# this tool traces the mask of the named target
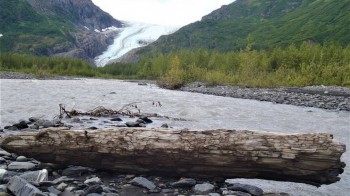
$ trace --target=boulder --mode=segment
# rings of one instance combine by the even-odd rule
[[[20,177],[16,176],[12,178],[11,178],[7,185],[9,190],[15,195],[18,196],[45,196],[45,194],[39,190],[39,189],[32,185],[28,182]]]

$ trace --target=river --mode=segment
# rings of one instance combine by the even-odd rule
[[[69,80],[28,80],[0,79],[0,113],[1,117],[0,122],[0,127],[18,122],[19,119],[27,119],[34,116],[40,116],[46,118],[52,118],[59,113],[59,104],[65,104],[67,109],[88,110],[101,106],[113,109],[117,109],[128,103],[152,100],[161,102],[162,107],[155,107],[147,101],[138,105],[143,112],[152,112],[168,116],[188,119],[190,121],[169,121],[168,125],[179,128],[202,129],[215,129],[219,128],[238,129],[259,130],[289,133],[318,132],[328,132],[334,134],[334,138],[350,146],[350,112],[330,111],[320,109],[276,104],[251,100],[239,99],[161,89],[154,85],[142,86],[136,83],[117,80],[89,79]],[[236,182],[242,182],[258,186],[267,192],[284,192],[294,195],[326,195],[338,196],[350,195],[350,154],[348,150],[341,158],[347,165],[340,181],[331,185],[324,185],[319,188],[299,183],[281,182],[253,179],[231,179]]]

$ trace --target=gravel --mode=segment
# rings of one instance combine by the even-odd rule
[[[39,77],[32,74],[27,73],[15,72],[0,72],[0,79],[32,79],[49,80],[68,80],[75,79],[74,77],[66,76],[49,76]]]
[[[284,104],[320,108],[330,110],[339,110],[350,111],[350,88],[343,87],[327,86],[319,86],[297,87],[264,88],[243,88],[235,86],[208,86],[202,83],[195,83],[189,84],[179,89],[182,91],[193,92],[205,94],[228,97],[247,99],[252,99],[262,101],[266,101],[275,103],[280,104]]]

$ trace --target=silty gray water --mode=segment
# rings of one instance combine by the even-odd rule
[[[153,85],[141,86],[136,83],[125,82],[117,80],[87,79],[74,80],[0,80],[1,90],[0,103],[1,127],[15,123],[20,119],[27,119],[33,116],[40,116],[49,119],[59,114],[58,104],[63,103],[68,110],[73,108],[84,111],[90,110],[97,106],[102,106],[113,109],[118,109],[131,102],[138,102],[152,100],[162,102],[162,108],[152,106],[149,102],[139,104],[143,112],[156,113],[168,116],[188,119],[191,121],[172,121],[166,122],[171,126],[179,128],[200,129],[216,129],[220,128],[274,131],[288,133],[317,132],[328,132],[334,134],[334,138],[350,146],[350,112],[327,111],[319,109],[276,104],[272,103],[222,97],[161,89]],[[308,185],[298,183],[280,182],[261,180],[234,179],[235,182],[242,182],[257,185],[267,192],[286,192],[292,195],[350,195],[350,170],[348,165],[341,177],[341,181],[331,185],[325,185],[318,188]],[[341,159],[350,166],[350,153],[346,152]]]

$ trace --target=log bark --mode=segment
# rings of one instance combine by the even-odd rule
[[[128,173],[137,173],[168,176],[180,176],[204,178],[212,178],[216,177],[225,178],[257,178],[307,183],[318,186],[322,184],[334,183],[340,179],[338,175],[342,173],[345,165],[340,159],[341,155],[345,152],[345,145],[334,141],[332,135],[327,133],[285,134],[266,132],[228,130],[213,130],[199,131],[164,129],[132,128],[118,128],[95,130],[70,130],[62,128],[51,128],[35,132],[23,132],[18,135],[4,137],[1,143],[1,147],[8,151],[31,157],[43,162],[48,162],[66,165],[78,165],[92,167],[97,169],[110,170]]]

